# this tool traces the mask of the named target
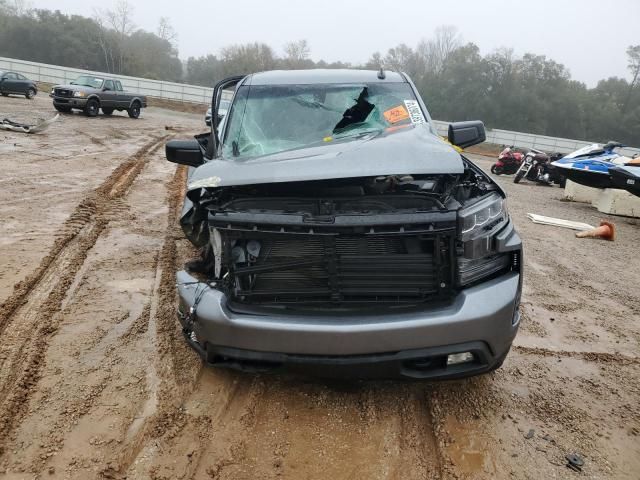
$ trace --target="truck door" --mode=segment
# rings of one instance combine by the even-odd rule
[[[119,108],[127,108],[129,107],[129,103],[125,94],[122,84],[119,80],[115,80],[115,89],[117,97],[117,103]]]
[[[101,95],[101,105],[105,107],[111,108],[115,108],[117,105],[117,93],[115,89],[115,85],[113,80],[106,80],[103,87],[103,91]]]

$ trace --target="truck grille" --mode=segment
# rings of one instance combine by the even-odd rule
[[[67,89],[55,88],[54,91],[54,95],[59,97],[63,97],[67,98],[72,97],[73,92],[72,91]]]
[[[336,305],[358,303],[416,303],[451,292],[453,274],[452,263],[453,237],[441,235],[325,235],[274,234],[262,238],[249,234],[244,236],[244,242],[252,238],[259,240],[261,246],[260,254],[254,263],[233,265],[234,289],[232,295],[236,301],[251,304],[297,304],[320,303]]]

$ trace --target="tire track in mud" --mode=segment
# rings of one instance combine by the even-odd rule
[[[640,364],[640,358],[621,354],[615,354],[604,352],[581,351],[561,350],[556,350],[538,347],[531,347],[518,345],[513,347],[517,352],[546,357],[556,357],[575,358],[587,361],[607,363],[613,363],[621,365]]]
[[[10,433],[20,420],[28,404],[28,399],[38,380],[44,356],[50,337],[57,329],[56,316],[60,312],[64,300],[86,258],[88,253],[108,224],[110,207],[124,195],[140,172],[167,137],[155,137],[115,169],[107,179],[80,203],[63,226],[63,235],[56,240],[48,255],[42,260],[38,268],[23,281],[17,284],[12,295],[0,306],[0,333],[2,340],[0,344],[0,424],[0,455],[4,452],[5,444]]]
[[[109,472],[115,475],[122,475],[128,470],[150,441],[168,435],[173,436],[180,432],[188,420],[180,407],[182,400],[192,389],[202,369],[201,363],[186,346],[176,322],[175,311],[176,304],[175,279],[176,265],[178,254],[177,239],[183,237],[177,225],[177,221],[186,184],[187,170],[184,166],[178,166],[172,178],[167,185],[166,202],[168,206],[166,217],[166,231],[162,247],[156,258],[154,287],[150,301],[145,322],[148,329],[149,340],[153,347],[155,354],[152,374],[157,380],[150,392],[151,396],[149,401],[153,411],[144,418],[134,429],[130,429],[124,447],[109,464]]]
[[[150,154],[154,153],[168,136],[154,137],[154,138],[143,146],[131,157],[116,168],[103,183],[92,192],[76,207],[62,227],[63,235],[57,239],[47,255],[41,262],[37,269],[24,280],[15,285],[13,293],[0,306],[0,334],[1,334],[15,311],[25,303],[30,292],[41,282],[46,271],[59,256],[62,251],[101,210],[107,203],[119,197],[117,187],[122,188],[124,179],[129,179],[128,187],[133,180],[132,175],[137,176],[144,166]]]

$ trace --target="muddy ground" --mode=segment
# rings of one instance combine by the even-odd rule
[[[560,189],[512,183],[510,176],[497,179],[508,190],[511,214],[525,242],[526,277],[522,327],[504,367],[495,373],[468,380],[434,383],[376,382],[337,383],[297,377],[248,375],[203,367],[197,356],[183,342],[174,313],[174,272],[193,253],[176,224],[186,172],[163,160],[163,143],[172,135],[188,136],[203,129],[203,116],[149,108],[137,122],[124,114],[88,119],[79,115],[66,115],[46,133],[38,136],[0,132],[0,417],[0,479],[58,478],[63,479],[445,479],[540,478],[638,479],[640,475],[640,309],[637,298],[640,275],[637,246],[640,223],[617,217],[618,241],[576,240],[570,230],[531,224],[525,217],[530,212],[596,224],[604,216],[586,205],[562,202]],[[42,95],[31,103],[21,98],[0,98],[0,115],[52,116],[49,99]],[[566,468],[565,455],[577,452],[585,461],[581,474]],[[489,168],[489,158],[474,157],[483,168]]]

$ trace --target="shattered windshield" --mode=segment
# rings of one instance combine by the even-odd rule
[[[223,156],[228,158],[257,156],[322,144],[403,127],[426,121],[410,86],[406,83],[341,84],[241,86],[238,90],[230,113],[223,143]]]
[[[101,78],[90,76],[80,76],[70,83],[73,85],[85,86],[97,89],[101,88],[103,84],[104,80]]]

